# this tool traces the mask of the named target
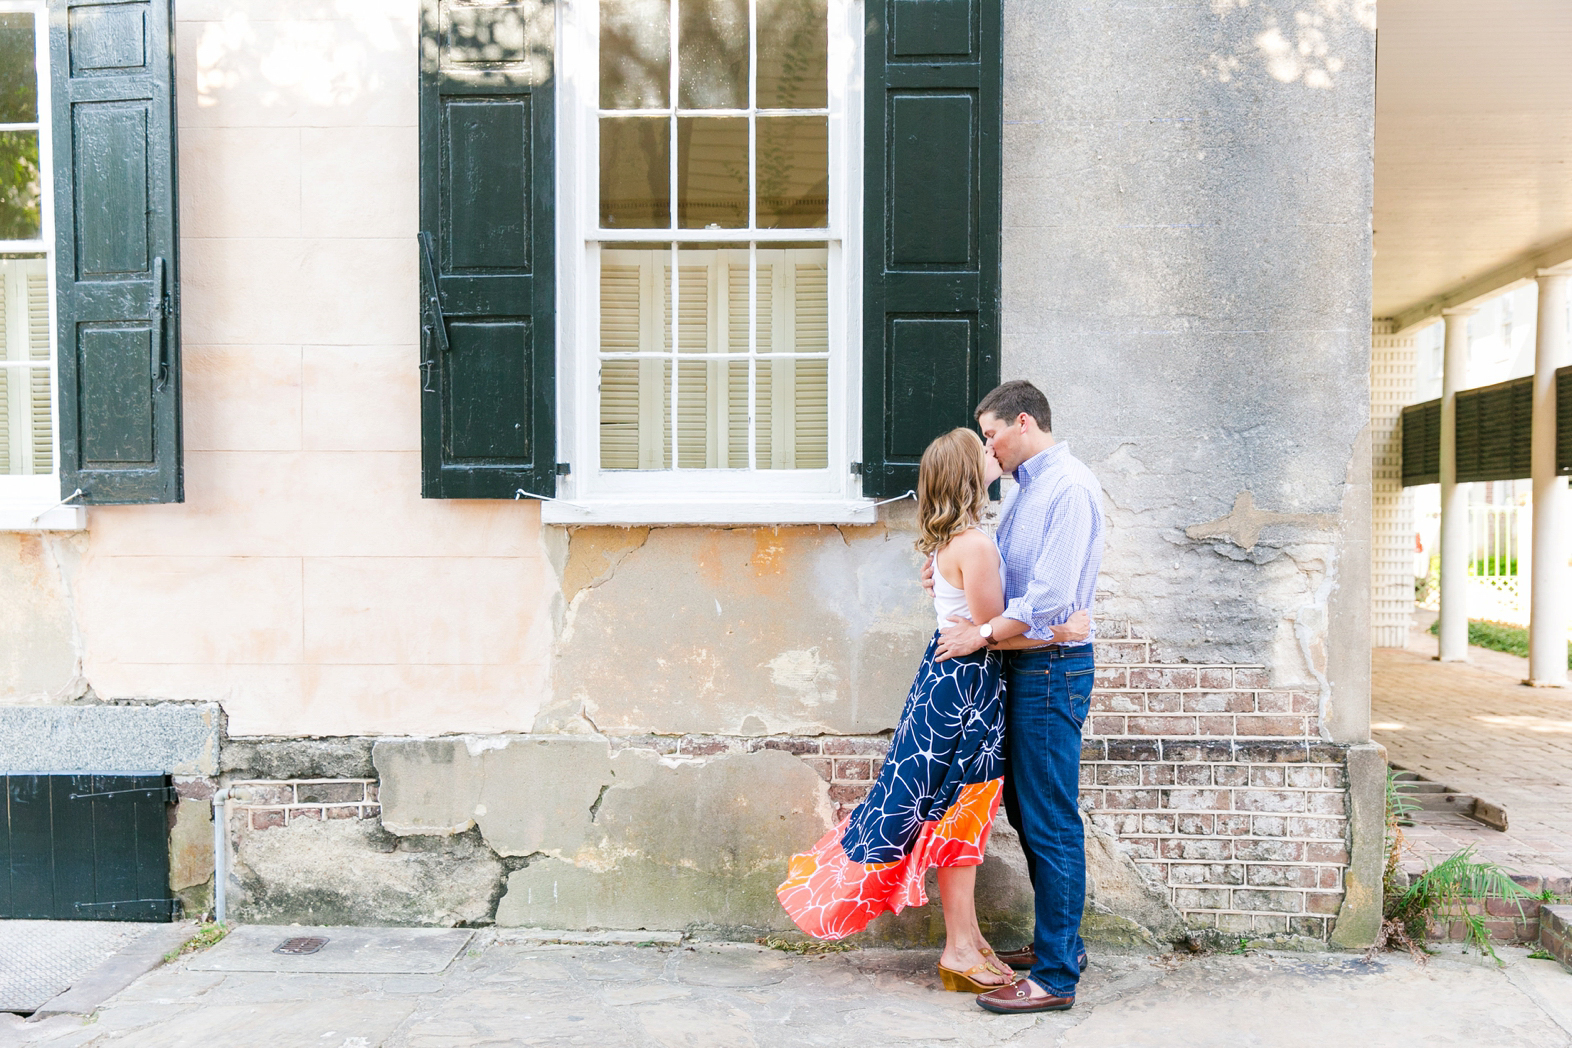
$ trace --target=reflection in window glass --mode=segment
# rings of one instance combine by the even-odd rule
[[[42,234],[40,198],[41,180],[37,131],[0,131],[0,240],[37,240]]]
[[[744,118],[701,118],[679,117],[677,122],[679,150],[677,204],[680,228],[745,228],[748,224],[748,120]]]
[[[665,228],[670,222],[669,120],[658,117],[619,117],[600,120],[600,221],[603,228]]]
[[[47,261],[44,257],[0,259],[0,475],[47,475],[53,471],[53,450]]]
[[[758,39],[757,104],[760,109],[793,108],[824,108],[827,104],[827,0],[757,0]]]
[[[37,121],[37,101],[36,48],[32,15],[24,13],[2,13],[0,17],[0,123],[32,123]]]
[[[664,108],[668,105],[670,80],[669,0],[600,0],[600,108],[608,109]]]
[[[679,57],[679,107],[686,109],[744,109],[748,107],[749,46],[748,0],[680,0]]]
[[[757,122],[757,223],[760,228],[822,228],[828,225],[828,139],[827,118],[822,116],[760,118]]]

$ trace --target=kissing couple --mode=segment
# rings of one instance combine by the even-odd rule
[[[777,897],[798,927],[813,937],[832,941],[860,931],[881,913],[926,904],[925,873],[935,866],[947,939],[937,967],[945,989],[977,994],[978,1005],[997,1014],[1070,1009],[1087,959],[1080,929],[1085,891],[1084,835],[1077,802],[1082,728],[1089,711],[1094,671],[1090,612],[1103,551],[1102,489],[1090,470],[1053,437],[1048,400],[1031,382],[1013,380],[993,389],[977,406],[975,416],[986,445],[971,429],[958,428],[936,438],[922,455],[917,486],[919,551],[928,555],[921,578],[933,597],[938,628],[925,651],[884,763],[866,799],[809,851],[794,857]],[[1002,954],[993,950],[978,927],[974,882],[1001,802],[1020,839],[1035,900],[1035,931],[1031,945]],[[996,537],[981,528],[989,485],[1005,473],[1016,481],[1004,500]]]

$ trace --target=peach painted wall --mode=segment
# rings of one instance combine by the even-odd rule
[[[528,730],[548,696],[556,576],[545,556],[537,508],[530,504],[420,499],[417,282],[416,15],[414,0],[182,0],[177,5],[186,493],[184,505],[91,509],[85,554],[73,582],[82,673],[100,698],[218,699],[228,713],[230,734],[311,735]]]

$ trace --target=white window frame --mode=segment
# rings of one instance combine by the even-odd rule
[[[599,465],[599,260],[602,247],[614,248],[617,241],[715,244],[715,231],[700,229],[612,232],[599,229],[599,0],[575,0],[558,6],[557,95],[557,329],[558,459],[571,465],[569,474],[559,480],[558,498],[545,501],[541,518],[548,523],[764,523],[870,523],[877,519],[874,502],[860,497],[860,481],[850,471],[861,444],[862,182],[862,87],[863,5],[861,0],[828,0],[829,136],[830,209],[828,231],[792,229],[762,230],[752,235],[755,242],[829,242],[829,404],[828,467],[820,470],[722,469],[602,470]]]
[[[0,530],[78,530],[85,527],[85,510],[77,505],[62,504],[60,495],[59,408],[54,203],[49,18],[46,4],[40,0],[0,0],[0,13],[31,13],[35,20],[35,67],[38,73],[38,123],[41,188],[41,241],[0,241],[0,253],[42,254],[47,282],[52,458],[49,474],[27,475],[0,474]],[[29,367],[0,364],[15,372],[27,373]],[[22,129],[28,125],[0,125],[0,130]]]

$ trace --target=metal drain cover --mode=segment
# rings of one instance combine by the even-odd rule
[[[293,937],[285,940],[273,950],[274,953],[290,955],[306,955],[315,954],[325,946],[329,940],[325,937]]]

